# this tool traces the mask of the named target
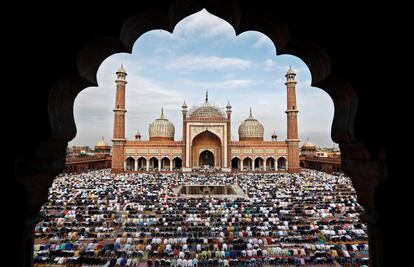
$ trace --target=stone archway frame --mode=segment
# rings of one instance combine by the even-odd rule
[[[247,160],[247,158],[251,160],[252,164],[253,167],[253,163],[254,159],[250,156],[244,156],[242,160],[241,158],[241,165],[243,165],[243,167],[242,172],[245,166],[244,163],[243,163],[246,158]]]
[[[268,159],[273,159],[274,166],[274,170],[277,170],[277,162],[275,158],[276,157],[269,155],[271,156],[266,156],[265,160],[263,161],[266,163],[266,167],[269,167],[267,164]]]
[[[161,29],[172,32],[177,23],[186,17],[204,8],[212,14],[226,21],[234,28],[237,35],[250,30],[258,31],[268,36],[277,47],[277,55],[290,54],[298,57],[305,62],[311,73],[312,86],[319,87],[330,95],[334,103],[334,115],[331,134],[333,141],[340,144],[343,172],[350,176],[357,193],[358,201],[365,209],[364,219],[372,230],[370,235],[377,237],[370,240],[376,244],[377,249],[370,250],[370,258],[377,258],[376,262],[381,262],[383,244],[379,243],[382,237],[378,232],[382,229],[378,222],[378,198],[389,178],[387,163],[387,149],[383,143],[370,143],[363,134],[357,137],[355,130],[357,110],[362,110],[358,118],[363,122],[365,118],[364,107],[359,102],[360,97],[351,84],[332,70],[329,55],[322,47],[311,39],[303,39],[299,29],[291,31],[287,23],[275,12],[260,3],[253,2],[249,5],[240,5],[236,0],[210,0],[204,1],[189,0],[185,1],[172,1],[167,5],[143,7],[139,12],[127,18],[118,32],[110,31],[110,35],[103,36],[93,35],[91,40],[83,45],[77,56],[73,56],[73,65],[77,66],[78,71],[58,78],[50,90],[48,98],[48,120],[50,124],[50,135],[44,139],[38,139],[33,154],[34,156],[16,164],[16,180],[26,194],[24,217],[26,221],[38,221],[40,207],[47,199],[48,190],[55,176],[63,170],[65,162],[65,150],[69,141],[76,136],[76,127],[73,113],[74,101],[78,93],[88,87],[98,85],[96,80],[98,68],[105,59],[114,54],[124,52],[131,53],[135,41],[145,32],[156,29]],[[33,187],[33,175],[37,178],[36,194]],[[33,255],[22,251],[23,258],[29,258]],[[25,241],[22,246],[23,251],[29,243]],[[25,228],[33,227],[33,223]],[[40,173],[36,170],[45,170]]]
[[[171,161],[171,163],[174,165],[172,166],[176,168],[175,161],[177,159],[179,159],[181,162],[181,169],[183,166],[183,161],[181,156],[173,156],[173,157]]]
[[[139,170],[139,161],[140,159],[144,159],[145,161],[145,166],[142,167],[146,170],[147,165],[149,161],[146,156],[136,156],[137,167]]]
[[[124,170],[127,170],[128,165],[127,161],[129,160],[127,159],[132,159],[133,161],[132,171],[135,171],[135,167],[137,163],[136,163],[137,161],[134,156],[129,156],[129,155],[125,157],[124,158]]]
[[[288,170],[288,166],[289,164],[288,160],[286,156],[278,156],[276,160],[275,161],[275,169],[279,170],[278,165],[278,160],[281,158],[285,159],[285,170]]]
[[[258,168],[258,166],[256,166],[256,160],[260,158],[262,160],[263,164],[262,168],[263,166],[263,169],[266,165],[266,161],[265,156],[257,156],[254,158],[254,162],[255,170],[259,169]]]

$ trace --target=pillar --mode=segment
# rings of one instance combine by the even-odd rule
[[[296,95],[295,88],[296,84],[295,77],[296,75],[290,67],[286,75],[286,80],[285,84],[287,87],[287,108],[286,112],[287,116],[287,138],[286,142],[288,147],[288,158],[287,162],[289,167],[287,169],[289,173],[296,173],[300,172],[299,161],[299,140],[298,136],[297,115],[298,111],[296,103]]]
[[[113,136],[112,143],[113,141],[112,158],[112,172],[122,172],[125,170],[124,161],[124,145],[126,140],[125,137],[125,115],[126,111],[125,106],[125,96],[126,76],[127,74],[121,65],[121,68],[116,72],[117,78],[115,81],[116,85],[116,89],[115,106],[113,110],[114,114],[114,123]]]
[[[227,127],[226,125],[227,131],[226,139],[227,141],[227,146],[226,149],[225,147],[227,156],[225,159],[226,163],[224,166],[225,168],[226,166],[229,171],[231,170],[231,144],[230,146],[231,140],[231,114],[232,112],[230,103],[228,102],[227,106],[226,104],[227,123]]]
[[[186,121],[187,113],[187,106],[185,102],[184,102],[182,106],[182,113],[183,125],[182,129],[183,133],[182,139],[183,143],[182,158],[182,170],[184,171],[188,171],[189,169],[189,164],[187,164],[187,149],[190,149],[188,148],[187,147],[187,131],[186,127],[187,123]]]

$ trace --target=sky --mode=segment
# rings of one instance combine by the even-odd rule
[[[232,140],[238,140],[238,128],[241,122],[248,117],[250,107],[254,115],[265,127],[264,140],[271,140],[271,134],[275,131],[279,140],[286,140],[286,96],[285,75],[290,66],[296,73],[297,86],[298,126],[301,145],[308,138],[317,146],[330,147],[334,145],[330,133],[334,110],[333,103],[329,95],[319,88],[311,87],[311,77],[309,69],[303,61],[295,56],[286,55],[276,56],[277,48],[267,36],[259,32],[249,31],[237,35],[229,23],[203,10],[180,21],[172,33],[162,30],[152,30],[140,36],[134,44],[132,54],[120,53],[108,57],[101,65],[97,74],[98,86],[86,88],[77,96],[74,106],[74,114],[78,133],[68,146],[94,146],[103,136],[110,145],[113,129],[113,111],[115,100],[115,73],[122,64],[127,73],[126,98],[126,138],[132,140],[139,129],[143,140],[148,140],[148,125],[160,116],[161,108],[165,109],[164,114],[175,126],[175,140],[182,140],[182,119],[181,106],[185,100],[189,107],[202,104],[208,89],[209,102],[225,109],[228,100],[232,106]]]

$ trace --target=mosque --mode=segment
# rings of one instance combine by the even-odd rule
[[[174,140],[175,126],[167,119],[162,110],[159,118],[149,124],[149,140],[142,140],[139,131],[135,136],[135,140],[126,140],[125,135],[125,115],[126,111],[125,102],[126,78],[127,74],[122,66],[117,72],[115,105],[114,112],[114,123],[112,157],[112,171],[116,173],[130,171],[181,171],[186,172],[203,169],[209,169],[220,170],[224,172],[237,171],[286,171],[290,173],[296,173],[300,171],[299,162],[299,143],[297,121],[296,88],[295,73],[291,68],[287,71],[285,84],[287,88],[287,139],[283,141],[277,140],[277,135],[273,133],[270,141],[264,141],[264,127],[252,114],[250,109],[250,115],[240,124],[238,129],[239,141],[231,140],[231,122],[232,108],[229,102],[224,109],[209,103],[207,92],[205,101],[202,105],[189,108],[185,102],[181,106],[183,129],[182,140]]]

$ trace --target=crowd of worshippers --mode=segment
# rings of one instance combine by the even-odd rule
[[[153,174],[133,173],[113,175],[109,170],[99,170],[80,174],[63,174],[57,177],[50,189],[48,201],[42,208],[46,218],[35,227],[34,263],[39,266],[50,264],[70,266],[277,266],[329,265],[362,266],[368,265],[367,228],[358,218],[363,209],[357,202],[356,195],[349,178],[342,174],[333,175],[305,169],[299,174],[276,173],[272,174],[226,174],[222,173],[206,174]],[[176,188],[181,185],[197,185],[201,184],[218,185],[237,184],[249,198],[217,198],[206,196],[198,198],[178,198]]]
[[[217,167],[207,165],[200,167],[196,167],[192,168],[192,172],[199,173],[210,173],[222,171],[220,170],[222,169]]]

